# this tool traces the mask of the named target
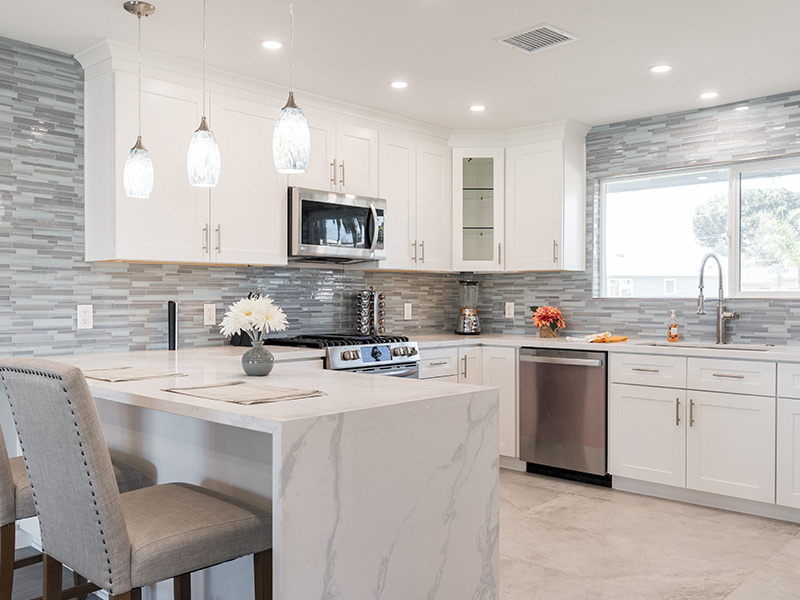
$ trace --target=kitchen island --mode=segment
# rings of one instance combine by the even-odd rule
[[[297,362],[279,362],[268,378],[246,378],[239,362],[244,348],[216,347],[182,350],[62,356],[53,359],[87,369],[129,366],[184,373],[188,376],[115,383],[89,380],[112,453],[138,465],[151,482],[187,481],[228,493],[272,509],[274,521],[274,597],[286,600],[336,599],[496,599],[498,594],[498,396],[497,389],[328,371]],[[269,386],[322,390],[327,396],[247,406],[175,394],[162,390],[245,379]],[[251,560],[241,559],[194,575],[195,598],[252,598]],[[277,360],[301,360],[318,356],[319,351],[280,349]],[[171,598],[171,586],[163,583],[145,592],[145,598]]]

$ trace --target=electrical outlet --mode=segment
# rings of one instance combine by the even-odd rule
[[[77,330],[88,329],[93,329],[93,305],[77,305]]]
[[[403,304],[404,310],[404,317],[403,315],[404,320],[411,320],[412,318],[412,304],[411,302],[407,302]]]
[[[207,326],[212,325],[216,325],[216,304],[204,304],[203,308],[204,320],[204,325]]]
[[[513,319],[514,317],[515,307],[515,303],[513,302],[505,302],[505,318]]]

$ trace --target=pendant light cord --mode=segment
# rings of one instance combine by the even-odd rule
[[[203,118],[206,114],[206,0],[203,0],[203,61],[202,78],[203,100]]]
[[[141,14],[137,15],[138,25],[138,50],[137,54],[138,72],[138,137],[141,137],[141,124],[142,120],[141,99],[141,87],[142,89],[141,80],[142,80],[141,73],[142,69],[141,50]]]
[[[294,19],[293,0],[290,0],[289,4],[290,22],[290,93],[293,92],[293,60],[294,38]]]

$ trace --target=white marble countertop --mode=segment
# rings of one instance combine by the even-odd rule
[[[483,388],[440,382],[337,372],[311,368],[300,363],[277,363],[268,378],[247,377],[241,369],[241,356],[247,348],[229,346],[168,350],[54,356],[47,359],[74,365],[82,369],[91,369],[130,366],[184,373],[188,376],[113,383],[88,380],[92,392],[95,397],[120,403],[182,415],[253,430],[273,432],[279,423],[406,403],[471,394]],[[245,380],[262,385],[324,391],[327,396],[246,406],[167,392],[163,388],[199,386],[233,380]],[[282,348],[275,353],[283,357],[303,355],[303,351]],[[304,351],[320,356],[319,350]]]
[[[721,347],[713,347],[713,344],[688,342],[667,345],[666,340],[638,339],[630,339],[626,342],[608,343],[588,343],[567,341],[564,336],[553,339],[529,335],[483,334],[466,336],[446,333],[440,334],[423,334],[414,336],[410,339],[417,341],[421,349],[429,348],[461,346],[493,346],[549,348],[651,354],[667,354],[679,356],[789,362],[800,362],[800,346],[769,346],[740,344],[727,344]],[[665,344],[656,346],[652,343]]]

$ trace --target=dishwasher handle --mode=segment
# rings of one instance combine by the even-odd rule
[[[562,358],[557,357],[537,356],[521,355],[519,358],[520,362],[539,363],[563,365],[591,367],[602,367],[605,362],[601,359]]]

